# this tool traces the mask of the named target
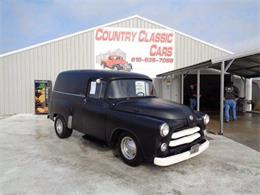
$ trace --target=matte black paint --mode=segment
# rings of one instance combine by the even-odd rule
[[[192,111],[189,107],[155,97],[146,97],[112,100],[104,98],[98,99],[88,98],[87,91],[88,82],[94,79],[100,78],[108,83],[115,79],[139,79],[152,80],[148,77],[141,74],[113,71],[86,70],[65,71],[58,75],[51,98],[49,112],[49,118],[53,120],[58,113],[63,116],[67,122],[68,116],[73,115],[72,128],[84,133],[95,137],[107,143],[108,145],[113,146],[116,136],[120,130],[129,132],[135,136],[139,143],[145,160],[152,161],[155,156],[168,156],[189,150],[191,146],[205,141],[203,130],[205,129],[202,118],[204,114],[196,111]],[[202,137],[189,144],[185,144],[174,148],[163,153],[159,150],[161,142],[169,142],[172,132],[189,128],[200,125]],[[170,132],[167,137],[161,138],[159,131],[160,125],[167,122],[170,127]],[[194,117],[193,121],[189,121],[189,115]]]

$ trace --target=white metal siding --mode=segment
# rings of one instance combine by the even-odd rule
[[[135,18],[128,20],[118,23],[110,25],[107,26],[110,27],[117,27],[134,28],[142,28],[159,29],[165,29],[158,25],[154,24],[150,22],[148,22],[139,18]]]
[[[52,80],[53,84],[58,73],[64,70],[75,69],[90,69],[94,68],[94,55],[93,51],[94,45],[94,32],[92,31],[65,39],[53,42],[37,47],[17,53],[1,57],[0,60],[0,85],[1,89],[0,98],[0,114],[27,113],[34,113],[34,80]]]
[[[0,114],[27,113],[34,113],[34,80],[50,80],[54,83],[55,80],[58,73],[64,70],[77,69],[90,69],[94,68],[94,30],[80,33],[66,38],[53,41],[32,48],[8,55],[0,57],[0,85],[1,89],[0,96]],[[180,34],[176,33],[176,50],[175,62],[176,66],[171,69],[184,67],[213,57],[218,57],[224,54],[225,52]],[[107,25],[111,27],[118,27],[137,28],[166,29],[158,24],[156,24],[137,17],[116,23]],[[169,87],[162,86],[162,93],[166,93]],[[167,98],[172,99],[173,95],[168,91]],[[170,92],[178,90],[173,88]]]
[[[178,33],[176,33],[175,46],[175,65],[174,69],[179,69],[185,67],[214,58],[222,57],[228,54],[228,53],[222,50],[210,46],[198,41],[191,38]]]
[[[4,79],[4,75],[3,62],[3,58],[0,58],[0,109],[0,113],[5,113],[4,110],[4,106],[1,102],[3,101],[4,103],[5,99],[5,96],[3,92],[4,92],[4,81],[3,83]]]
[[[171,100],[175,102],[180,102],[180,77],[175,75],[172,75],[170,81],[171,79],[171,82],[167,84],[167,79],[165,78],[161,79],[161,92],[162,96],[160,96],[164,99]],[[157,87],[156,90],[158,91]]]

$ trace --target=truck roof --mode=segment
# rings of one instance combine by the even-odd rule
[[[143,79],[150,80],[152,79],[147,76],[142,74],[125,72],[123,71],[118,71],[98,70],[68,70],[70,71],[65,71],[60,73],[57,78],[54,86],[54,90],[57,91],[76,94],[85,94],[87,84],[88,80],[92,78],[94,79],[98,78],[102,78],[104,80],[125,79]]]
[[[142,79],[146,79],[151,80],[151,78],[145,75],[137,73],[133,73],[122,71],[103,70],[102,70],[68,70],[70,71],[66,71],[59,73],[62,74],[66,74],[66,75],[70,74],[71,76],[73,75],[79,77],[84,76],[82,77],[93,78],[102,78],[108,80],[124,78],[129,78]]]

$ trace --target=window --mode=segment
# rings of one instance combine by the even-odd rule
[[[115,80],[110,83],[108,88],[107,97],[110,98],[117,98],[144,97],[156,96],[155,90],[153,86],[152,81],[148,80],[127,79],[126,79],[123,79],[119,80]]]
[[[98,80],[94,80],[90,82],[89,86],[88,97],[97,99],[102,98],[104,97],[105,87],[105,82],[100,80],[101,79],[96,79]]]

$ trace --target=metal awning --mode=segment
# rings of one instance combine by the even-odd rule
[[[241,76],[245,78],[251,78],[260,77],[260,49],[254,51],[241,53],[239,54],[230,55],[226,58],[211,60],[212,64],[210,67],[219,70],[221,70],[221,64],[224,60],[227,64],[228,63],[232,61],[232,65],[225,71],[231,74]]]
[[[219,71],[220,77],[220,129],[219,134],[223,135],[224,131],[224,125],[223,127],[224,117],[224,75],[228,73],[233,75],[237,75],[246,79],[249,78],[253,78],[260,77],[260,49],[257,50],[246,52],[236,54],[232,54],[218,59],[213,59],[196,64],[183,68],[167,72],[157,75],[157,77],[163,77],[174,74],[181,75],[181,95],[182,99],[181,101],[183,104],[183,75],[188,74],[195,71],[197,72],[197,110],[199,110],[200,100],[200,71],[203,69],[213,69]]]
[[[222,62],[225,62],[225,66],[226,72],[231,74],[241,76],[245,78],[251,78],[260,77],[260,49],[254,51],[239,53],[240,54],[229,55],[225,57],[214,59],[208,60],[203,62],[179,69],[167,72],[157,75],[157,77],[161,77],[174,74],[185,74],[191,71],[195,71],[196,70],[210,68],[215,69],[221,71],[221,66]]]
[[[211,61],[212,60],[207,60],[209,61],[206,61],[193,65],[185,67],[180,69],[175,69],[177,70],[170,71],[156,75],[158,77],[162,77],[174,74],[176,75],[177,74],[185,74],[189,72],[190,71],[192,71],[200,69],[207,68],[212,64]]]

